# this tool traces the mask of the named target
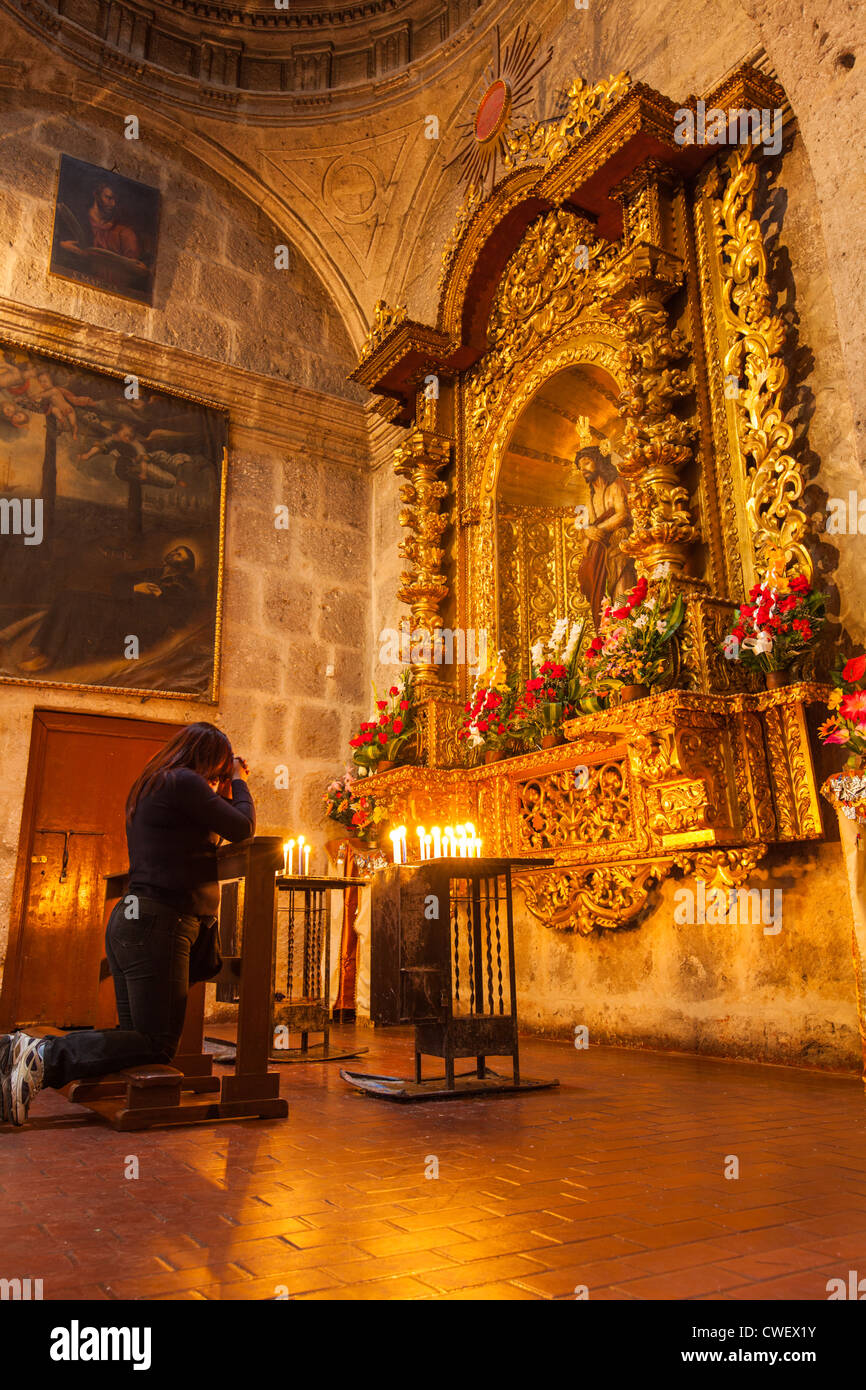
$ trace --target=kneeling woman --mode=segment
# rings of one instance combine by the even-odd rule
[[[33,1098],[42,1087],[59,1088],[74,1080],[101,1076],[130,1066],[171,1062],[181,1037],[188,993],[190,951],[204,920],[212,919],[219,905],[216,848],[221,838],[238,843],[255,833],[255,809],[246,783],[247,765],[234,754],[227,736],[210,723],[195,723],[176,733],[162,750],[151,759],[129,793],[125,812],[130,874],[126,896],[114,907],[106,929],[106,951],[115,989],[119,1026],[112,1030],[81,1030],[59,1037],[35,1038],[22,1031],[0,1037],[0,1119],[23,1125]]]

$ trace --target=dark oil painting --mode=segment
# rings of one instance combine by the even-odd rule
[[[152,304],[159,214],[159,190],[121,175],[62,154],[59,174],[50,265],[53,274],[148,305]]]
[[[0,341],[0,680],[29,681],[216,698],[217,648],[227,416],[220,410],[146,387],[134,377],[118,378]],[[32,519],[29,529],[15,522],[21,516]]]

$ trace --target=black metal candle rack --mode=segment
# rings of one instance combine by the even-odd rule
[[[407,1102],[539,1089],[558,1084],[520,1076],[511,875],[513,867],[550,865],[552,860],[505,858],[445,858],[404,866],[392,865],[376,872],[372,880],[371,1017],[374,1024],[415,1024],[415,1080],[341,1071],[341,1076],[359,1089],[381,1097]],[[422,1079],[422,1056],[426,1054],[444,1059],[445,1077]],[[500,1076],[486,1066],[487,1056],[511,1057],[511,1076]],[[475,1071],[458,1075],[455,1060],[474,1057]]]

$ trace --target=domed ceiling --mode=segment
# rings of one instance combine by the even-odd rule
[[[439,49],[481,7],[481,0],[358,0],[355,4],[314,5],[302,0],[258,0],[239,6],[209,4],[199,0],[153,0],[147,7],[134,0],[5,0],[29,28],[51,32],[53,42],[93,66],[112,69],[185,102],[263,115],[287,106],[314,107],[328,102],[334,93],[358,92],[394,78],[405,68]]]

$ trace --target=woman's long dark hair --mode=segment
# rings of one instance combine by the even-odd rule
[[[198,773],[207,781],[229,779],[233,768],[233,752],[231,744],[225,733],[210,723],[201,722],[191,724],[175,733],[162,749],[151,758],[130,790],[126,805],[127,821],[132,817],[142,796],[156,791],[164,782],[168,773],[179,768],[186,768]]]

